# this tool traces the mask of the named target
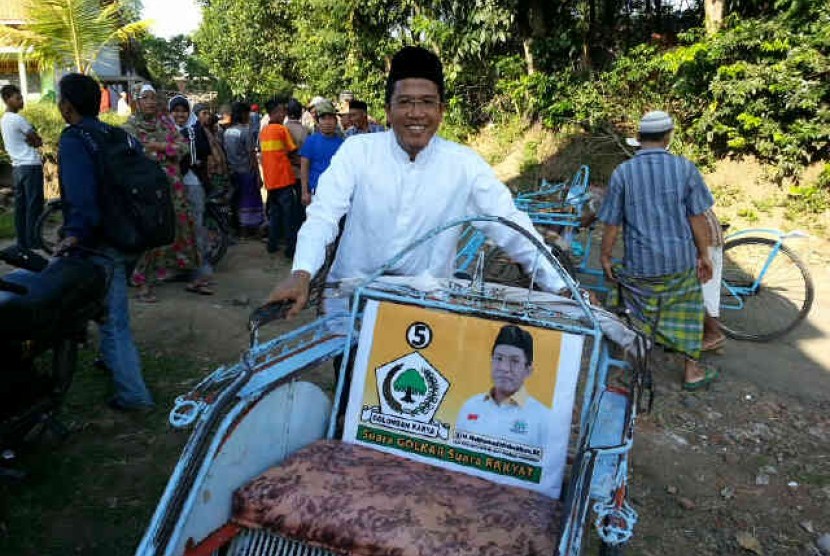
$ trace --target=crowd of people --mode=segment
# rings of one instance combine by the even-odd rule
[[[153,406],[130,330],[127,285],[137,286],[136,301],[157,303],[156,287],[171,279],[185,279],[187,291],[204,296],[214,294],[214,272],[206,258],[205,202],[215,194],[231,203],[235,241],[263,240],[271,258],[281,252],[294,263],[289,276],[274,288],[270,301],[291,301],[290,316],[300,311],[308,301],[310,280],[324,264],[328,247],[339,237],[339,245],[327,280],[336,281],[370,275],[413,239],[456,218],[483,214],[500,216],[515,222],[541,241],[528,216],[515,208],[510,190],[496,177],[492,168],[471,149],[436,136],[445,110],[443,67],[436,55],[420,47],[405,47],[393,57],[385,92],[387,129],[369,118],[368,104],[353,99],[338,110],[330,100],[317,96],[304,106],[296,99],[277,95],[260,107],[240,100],[215,111],[205,104],[192,105],[184,94],[165,99],[148,83],[136,91],[133,111],[124,128],[139,141],[145,155],[158,164],[169,180],[176,218],[175,241],[135,257],[104,244],[97,226],[100,219],[96,197],[100,188],[94,153],[82,139],[84,130],[105,127],[98,119],[102,90],[91,77],[72,73],[61,79],[59,109],[68,126],[59,143],[59,170],[66,232],[58,252],[69,253],[80,244],[106,253],[114,272],[109,294],[110,318],[101,327],[101,355],[114,376],[116,394],[109,404],[118,410]],[[693,163],[666,150],[674,124],[668,113],[647,113],[640,125],[640,152],[615,171],[598,217],[605,225],[601,260],[610,279],[624,280],[646,323],[657,312],[656,339],[686,355],[683,386],[693,390],[716,379],[716,372],[699,364],[700,351],[723,343],[712,314],[706,317],[702,284],[711,284],[718,223],[711,211],[712,197]],[[18,243],[24,247],[37,247],[33,223],[42,208],[42,171],[37,150],[41,140],[19,113],[23,101],[15,87],[3,87],[3,136],[14,165]],[[445,274],[452,266],[456,245],[446,241],[422,255],[402,259],[396,274]],[[514,231],[494,226],[484,231],[515,261],[529,270],[537,262],[532,244],[516,240]],[[544,262],[534,270],[538,286],[566,296],[568,290],[554,268]],[[610,253],[621,230],[626,241],[623,265],[612,265]],[[348,299],[324,299],[326,311],[348,303]]]

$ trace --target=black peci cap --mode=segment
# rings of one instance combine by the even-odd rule
[[[440,99],[444,101],[444,81],[443,68],[440,60],[436,54],[421,47],[407,46],[398,51],[392,59],[390,71],[387,78],[386,87],[386,103],[389,103],[397,81],[410,78],[421,78],[434,82],[438,87]]]

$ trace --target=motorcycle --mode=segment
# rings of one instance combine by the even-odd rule
[[[105,269],[85,256],[62,256],[47,260],[31,250],[12,247],[0,251],[0,261],[19,268],[0,277],[0,384],[0,453],[3,461],[0,465],[0,477],[22,478],[23,474],[6,465],[15,458],[15,452],[35,431],[49,429],[64,437],[67,432],[55,417],[72,381],[77,363],[78,345],[86,342],[87,324],[90,320],[103,321],[107,314],[106,297],[110,277]]]

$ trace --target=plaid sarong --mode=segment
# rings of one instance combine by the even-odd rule
[[[620,288],[612,289],[609,299],[609,305],[614,306],[619,304],[619,292],[621,292],[625,307],[645,334],[652,335],[653,325],[657,322],[657,327],[654,337],[657,343],[684,354],[693,359],[698,359],[701,351],[703,334],[704,304],[701,286],[695,268],[684,272],[665,276],[647,278],[626,276],[623,269],[617,267],[616,271],[620,282]]]

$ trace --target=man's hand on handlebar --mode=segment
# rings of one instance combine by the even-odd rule
[[[309,288],[311,277],[309,273],[305,271],[295,271],[291,275],[276,286],[269,295],[268,302],[293,301],[293,305],[291,306],[286,314],[286,318],[290,319],[297,315],[306,306],[309,296]]]

